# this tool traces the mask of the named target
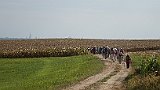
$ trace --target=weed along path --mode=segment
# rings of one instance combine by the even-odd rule
[[[128,75],[131,70],[132,69],[126,69],[124,66],[124,64],[118,64],[118,62],[113,62],[109,59],[102,59],[104,58],[100,55],[94,55],[98,57],[104,62],[105,66],[104,70],[100,73],[90,77],[76,84],[71,86],[64,89],[62,90],[123,90],[124,86],[123,88],[123,81]]]

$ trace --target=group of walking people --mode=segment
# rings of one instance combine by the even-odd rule
[[[103,58],[108,59],[106,58],[110,58],[113,62],[118,61],[120,65],[123,61],[124,62],[126,63],[126,67],[129,68],[131,61],[131,59],[129,55],[127,54],[126,56],[124,50],[121,48],[111,48],[107,46],[105,47],[94,47],[88,48],[88,52],[89,51],[94,54],[102,54]]]

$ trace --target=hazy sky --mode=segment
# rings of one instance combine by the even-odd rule
[[[68,37],[75,38],[87,38],[116,39],[128,39],[126,38],[133,39],[142,39],[151,38],[160,39],[160,0],[0,0],[0,37],[14,37],[23,38],[28,37],[31,32],[33,38],[37,36],[37,37],[42,38],[64,38]]]

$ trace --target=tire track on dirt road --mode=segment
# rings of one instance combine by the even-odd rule
[[[88,89],[93,90],[121,90],[123,85],[123,83],[122,83],[124,79],[128,76],[130,70],[125,69],[125,68],[121,63],[121,65],[116,62],[113,62],[109,59],[105,59],[101,56],[103,55],[94,55],[98,57],[104,62],[105,66],[104,70],[100,73],[90,77],[76,84],[71,86],[64,89],[62,90],[83,90],[87,89],[88,90]],[[105,82],[98,84],[98,86],[94,87],[94,84],[98,83],[98,82],[103,80],[104,79],[106,78],[109,77]],[[116,68],[119,68],[118,72],[116,69]],[[111,74],[115,73],[114,74],[114,75]],[[116,70],[117,72],[115,72]]]
[[[109,78],[106,82],[103,82],[103,84],[99,85],[99,88],[94,90],[125,90],[125,88],[123,84],[123,82],[128,75],[131,70],[132,69],[126,69],[123,65],[119,65],[121,66],[121,70],[115,75],[111,77],[110,76],[110,80]]]
[[[101,55],[94,55],[98,57],[104,62],[105,66],[105,67],[101,73],[95,75],[88,78],[84,80],[79,82],[79,83],[76,84],[71,86],[64,89],[62,90],[83,90],[87,87],[99,81],[108,76],[113,72],[114,72],[115,67],[114,63],[113,63],[109,60],[107,60],[103,59]]]

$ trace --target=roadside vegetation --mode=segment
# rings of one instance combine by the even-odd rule
[[[84,79],[101,71],[102,70],[104,65],[103,64],[98,58],[91,55],[79,55],[81,56],[61,57],[55,57],[35,58],[0,58],[0,90],[55,90],[60,89]]]
[[[160,55],[156,53],[150,53],[140,52],[138,53],[133,53],[131,54],[132,58],[132,62],[133,72],[128,77],[126,80],[126,84],[127,90],[160,90],[160,74],[159,76],[160,70]]]
[[[0,58],[28,58],[43,57],[65,57],[70,56],[83,55],[88,53],[86,50],[79,47],[71,47],[67,48],[55,48],[51,49],[37,50],[39,49],[35,50],[34,49],[26,50],[22,50],[24,49],[9,51],[5,52],[4,50],[4,52],[0,51]]]

